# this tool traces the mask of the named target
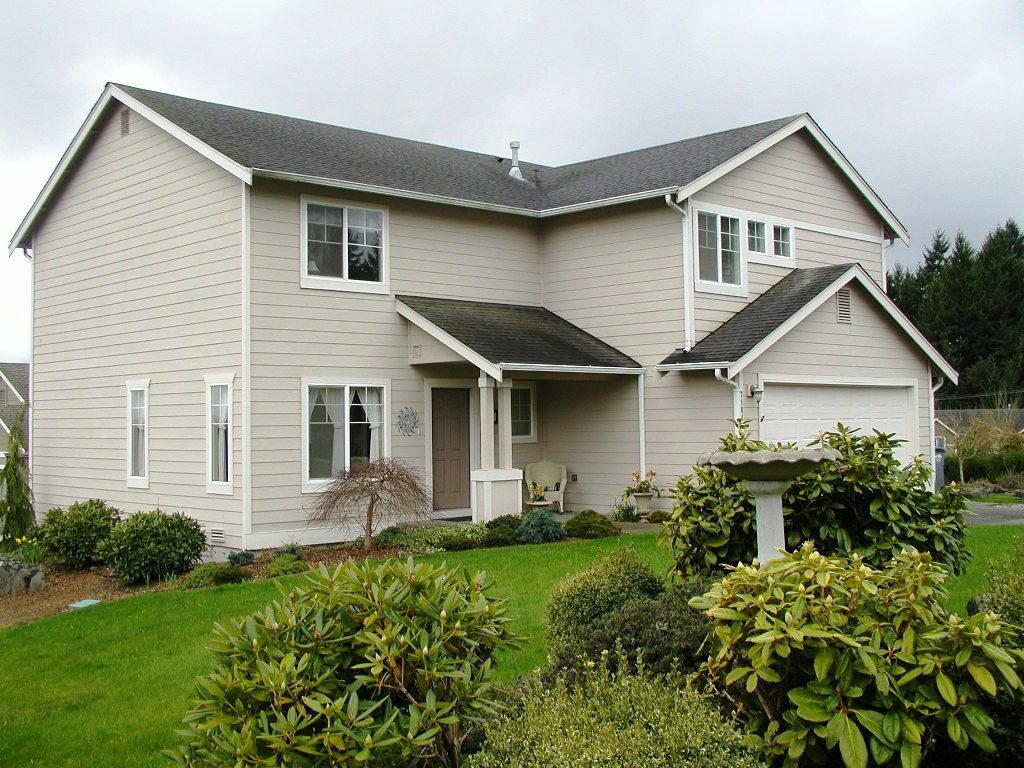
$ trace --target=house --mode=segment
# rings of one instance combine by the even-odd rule
[[[0,362],[0,468],[6,463],[7,454],[6,452],[11,426],[15,424],[27,407],[29,375],[29,364],[18,362]],[[23,422],[27,441],[28,423],[26,418]]]
[[[998,424],[1005,424],[1009,425],[1018,432],[1024,433],[1024,409],[1008,407],[1004,409],[944,409],[935,411],[935,433],[940,445],[952,450],[960,433],[976,421],[985,420]]]
[[[575,164],[550,167],[503,158],[109,84],[9,243],[33,260],[32,468],[39,507],[99,496],[125,509],[184,510],[204,523],[212,543],[234,548],[336,540],[340,532],[306,525],[310,501],[329,474],[388,453],[423,468],[438,515],[486,518],[521,509],[523,467],[542,458],[567,466],[566,508],[607,510],[635,468],[655,468],[663,485],[673,483],[743,415],[762,438],[807,440],[837,422],[883,429],[908,440],[901,457],[931,456],[933,392],[957,374],[884,294],[886,243],[909,238],[905,228],[809,115],[804,114]]]

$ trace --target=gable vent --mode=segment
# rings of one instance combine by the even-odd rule
[[[120,130],[121,136],[127,136],[130,132],[130,109],[125,108],[120,111]]]
[[[218,529],[210,528],[207,532],[208,543],[211,545],[218,544],[223,544],[225,540],[225,533],[223,529]]]
[[[839,290],[836,295],[836,303],[837,323],[852,324],[851,293],[849,289],[845,288]]]

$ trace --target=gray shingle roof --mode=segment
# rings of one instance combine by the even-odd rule
[[[245,168],[315,177],[450,198],[475,203],[507,206],[528,211],[538,211],[686,185],[800,117],[793,116],[640,150],[554,168],[522,162],[523,181],[508,176],[509,159],[299,119],[196,100],[122,85],[116,86]]]
[[[399,295],[397,300],[449,334],[495,365],[510,364],[552,365],[583,367],[641,368],[638,363],[618,350],[548,310],[541,307],[526,306]]]
[[[842,275],[851,269],[851,264],[814,268],[796,269],[698,343],[688,352],[678,349],[662,361],[660,365],[717,363],[733,363],[740,359]]]
[[[0,362],[0,369],[24,400],[28,401],[29,363]],[[0,399],[0,418],[8,427],[12,426],[21,412],[23,407],[22,403],[8,391],[5,398]],[[0,427],[0,438],[2,442],[0,446],[0,454],[6,450],[7,431]],[[27,417],[23,425],[27,444],[28,426]],[[7,389],[6,384],[0,378],[0,388]]]

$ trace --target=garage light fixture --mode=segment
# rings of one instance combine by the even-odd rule
[[[748,393],[749,397],[753,398],[757,404],[760,404],[762,400],[764,392],[763,388],[759,388],[754,384],[749,385]]]

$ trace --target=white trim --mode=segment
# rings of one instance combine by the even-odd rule
[[[4,418],[0,417],[0,427],[9,437],[10,429],[3,419]]]
[[[308,289],[381,294],[389,294],[389,211],[388,206],[302,194],[299,196],[300,216],[300,287]],[[381,250],[381,281],[375,282],[308,274],[308,242],[307,213],[309,204],[329,206],[343,209],[343,230],[346,243],[348,236],[348,213],[351,208],[382,213]],[[344,255],[344,268],[347,273],[347,250]]]
[[[323,528],[291,528],[250,534],[244,537],[244,548],[252,550],[264,549],[281,546],[284,542],[296,542],[302,545],[312,545],[336,543],[343,541],[352,541],[361,540],[363,532],[354,524],[347,531],[336,526]]]
[[[946,431],[950,432],[953,436],[958,436],[958,432],[940,418],[935,417],[933,420],[934,423],[942,426]]]
[[[229,173],[247,184],[251,184],[252,178],[251,171],[219,152],[132,97],[113,84],[108,83],[81,126],[16,231],[8,246],[11,254],[19,247],[23,247],[28,238],[33,226],[80,152],[92,137],[109,104],[113,101],[120,102]]]
[[[928,463],[932,468],[932,488],[934,492],[939,490],[937,483],[938,479],[935,469],[936,455],[936,444],[937,440],[936,431],[936,421],[934,404],[936,392],[944,385],[946,379],[939,377],[937,382],[933,383],[930,388],[929,399],[929,429],[930,449],[928,457]],[[929,365],[929,382],[932,382],[932,369]]]
[[[30,349],[29,372],[29,407],[27,416],[29,424],[28,441],[28,464],[29,478],[33,477],[33,465],[34,459],[33,442],[35,438],[34,419],[34,405],[35,347],[35,306],[36,290],[35,286],[36,278],[36,262],[33,251],[33,256],[30,260]]]
[[[637,377],[638,399],[638,419],[639,467],[642,476],[647,471],[646,460],[646,429],[645,406],[645,394],[646,376],[643,374]]]
[[[432,502],[433,498],[432,425],[432,389],[466,389],[469,393],[470,475],[480,464],[479,388],[476,379],[424,379],[424,453],[425,459],[424,474],[428,491]],[[472,515],[472,498],[473,484],[470,478],[470,488],[471,506],[469,511]],[[446,515],[453,510],[442,510]]]
[[[745,220],[740,216],[735,216],[730,213],[724,213],[697,202],[692,202],[690,222],[692,241],[695,245],[690,256],[693,260],[694,292],[743,297],[749,296],[747,274],[747,260],[745,256]],[[724,217],[737,220],[739,229],[738,238],[740,243],[739,262],[740,281],[738,284],[706,280],[700,277],[700,246],[699,225],[701,213],[714,216],[716,221],[717,267],[719,274],[722,270],[722,235],[721,218]]]
[[[792,229],[798,229],[876,244],[881,244],[885,242],[884,238],[855,231],[825,226],[810,222],[758,211],[696,200],[691,200],[691,205],[704,209],[761,222],[767,225],[773,223],[788,226]],[[770,255],[767,257],[776,260],[782,260],[786,257],[777,257]]]
[[[537,391],[536,382],[511,380],[510,383],[512,389],[527,389],[530,393],[530,407],[531,411],[530,420],[530,434],[518,436],[512,434],[512,444],[517,444],[538,443],[537,402]]]
[[[129,379],[125,381],[126,395],[126,486],[130,488],[148,489],[150,481],[149,469],[150,465],[150,439],[151,425],[149,413],[150,400],[149,396],[150,378],[143,379]],[[141,391],[145,392],[143,445],[144,449],[144,476],[132,476],[132,399],[130,394],[134,391]]]
[[[15,396],[21,404],[25,404],[26,401],[6,376],[0,368],[0,378],[14,394]],[[31,369],[31,363],[30,365],[30,371]]]
[[[399,315],[405,318],[456,353],[489,375],[497,381],[501,381],[502,377],[501,369],[415,311],[396,298],[396,309]]]
[[[345,452],[348,460],[350,421],[348,415],[348,387],[382,387],[382,437],[381,456],[391,456],[391,402],[391,378],[368,379],[345,377],[303,377],[301,379],[301,420],[300,424],[301,454],[300,492],[304,494],[317,493],[329,482],[330,478],[309,480],[309,400],[308,395],[310,387],[342,387],[346,388],[345,407]]]
[[[766,138],[711,170],[692,182],[679,188],[676,194],[677,201],[681,201],[691,196],[801,129],[806,129],[875,210],[876,212],[905,245],[910,245],[908,232],[899,220],[871,188],[859,173],[808,114],[804,113]]]
[[[242,442],[242,548],[246,549],[248,536],[252,533],[252,447],[251,322],[251,187],[243,183],[242,286],[242,341],[243,345],[241,434]]]
[[[656,371],[661,372],[701,370],[709,370],[721,368],[726,368],[730,365],[730,361],[711,361],[707,362],[682,363],[658,365],[655,367]]]
[[[205,466],[204,473],[206,492],[210,494],[233,495],[235,475],[234,470],[234,444],[233,431],[235,426],[233,416],[233,390],[234,372],[219,372],[204,375],[206,410],[204,416],[205,446]],[[228,479],[224,481],[215,481],[210,478],[212,452],[213,448],[211,438],[211,409],[212,405],[211,390],[215,386],[227,386],[227,467]]]
[[[502,371],[580,373],[627,375],[641,376],[645,373],[642,367],[585,366],[571,365],[551,365],[524,363],[499,363],[498,368]]]
[[[876,388],[907,389],[908,407],[907,413],[913,428],[907,442],[911,455],[921,455],[919,400],[918,393],[919,383],[917,379],[907,378],[855,377],[777,374],[758,374],[758,387],[764,391],[766,384],[825,386],[848,387],[852,386]],[[763,397],[768,398],[769,394],[766,390]],[[759,417],[761,405],[758,405]]]
[[[471,471],[471,483],[481,481],[499,481],[522,480],[523,476],[523,470],[518,468],[505,469],[499,468],[494,468],[490,469],[476,469]]]

